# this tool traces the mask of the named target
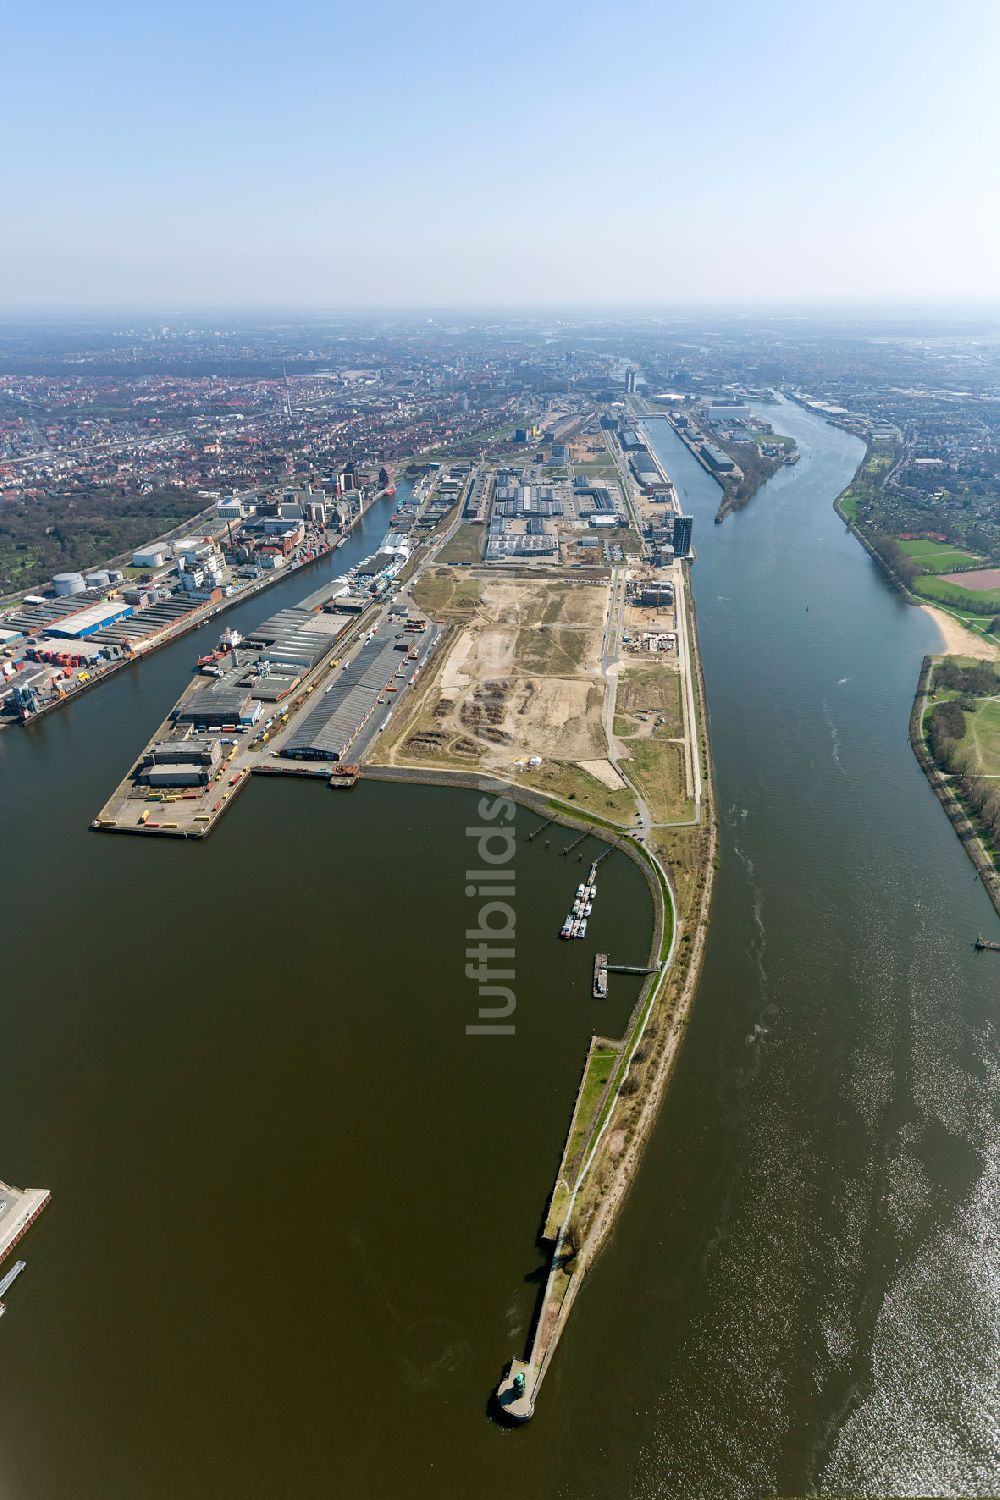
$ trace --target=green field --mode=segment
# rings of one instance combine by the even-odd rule
[[[609,455],[604,458],[592,460],[579,461],[574,464],[574,472],[584,475],[611,474],[616,473],[616,466],[612,457]]]
[[[944,573],[982,562],[981,557],[955,545],[924,539],[899,540],[900,549],[921,568],[932,574]]]
[[[484,532],[482,526],[470,524],[462,524],[450,541],[445,544],[438,556],[438,561],[445,564],[477,564],[481,559],[481,550]]]
[[[649,807],[654,823],[665,823],[682,820],[693,815],[693,803],[686,798],[683,746],[672,740],[654,738],[627,741],[631,759],[625,763],[626,773],[636,786]]]
[[[944,603],[971,615],[989,617],[1000,614],[1000,591],[990,592],[973,591],[947,579],[932,574],[915,578],[911,586],[916,594],[931,601]]]
[[[985,699],[979,701],[976,711],[968,717],[968,727],[964,743],[973,749],[982,774],[991,777],[1000,776],[1000,699]]]

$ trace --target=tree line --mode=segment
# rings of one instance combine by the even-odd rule
[[[927,739],[935,763],[953,776],[965,802],[978,818],[983,829],[991,838],[995,846],[1000,845],[1000,784],[984,776],[973,749],[962,743],[966,732],[966,711],[957,699],[936,703],[931,713]],[[942,669],[947,666],[949,675],[957,675],[978,681],[990,680],[986,691],[996,691],[1000,684],[997,674],[986,664],[972,668],[961,668],[949,663],[942,663],[937,670],[936,682],[941,680]]]

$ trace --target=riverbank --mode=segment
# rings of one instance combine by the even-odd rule
[[[379,491],[358,512],[347,527],[325,548],[252,581],[235,594],[194,608],[176,624],[137,644],[128,654],[110,662],[99,672],[92,670],[87,682],[78,682],[61,696],[44,704],[23,721],[6,716],[0,717],[0,730],[31,724],[93,692],[125,668],[136,665],[221,615],[225,614],[328,558],[340,548],[354,529],[362,523],[378,500],[385,497],[385,491]]]
[[[957,655],[982,660],[996,660],[1000,655],[1000,649],[991,641],[969,630],[962,622],[945,610],[925,603],[912,600],[917,606],[934,624],[940,635],[943,655]]]
[[[964,804],[955,790],[955,778],[937,764],[928,743],[926,729],[926,712],[933,698],[936,657],[924,656],[909,722],[910,744],[931,788],[948,817],[965,852],[976,870],[983,887],[996,912],[1000,917],[1000,871],[987,844],[983,827]]]
[[[651,848],[630,837],[621,844],[643,868],[654,904],[655,922],[648,965],[657,967],[643,986],[618,1050],[618,1059],[594,1112],[588,1138],[576,1150],[583,1160],[571,1183],[563,1177],[570,1141],[565,1148],[548,1206],[543,1234],[554,1242],[532,1337],[524,1359],[512,1359],[497,1390],[498,1409],[506,1420],[520,1423],[531,1419],[541,1385],[581,1288],[621,1212],[637,1172],[683,1042],[703,963],[718,854],[718,828],[710,757],[705,753],[707,713],[701,664],[693,618],[688,621],[691,672],[696,685],[697,723],[692,732],[693,753],[700,761],[701,800],[695,827],[686,829],[694,865],[678,894],[658,851],[678,847],[667,839]],[[586,1067],[569,1122],[571,1131],[587,1081]],[[599,1063],[602,1048],[592,1045],[586,1066]]]
[[[925,596],[915,593],[874,543],[866,531],[858,525],[852,495],[867,467],[879,458],[868,440],[863,459],[851,481],[834,500],[834,508],[854,537],[878,565],[907,603],[925,611],[940,633],[945,654],[957,654],[984,659],[996,659],[1000,651],[993,637],[985,630],[981,633],[971,629],[964,619],[944,606],[930,603]],[[840,423],[844,430],[851,430]]]
[[[721,438],[716,434],[711,437],[712,444],[723,451],[737,467],[738,477],[712,466],[704,452],[705,434],[699,431],[694,438],[688,428],[679,426],[670,412],[653,409],[650,402],[645,402],[643,418],[667,421],[675,435],[707,475],[719,485],[722,493],[714,520],[719,525],[730,515],[746,507],[756,494],[782,467],[798,462],[798,452],[794,441],[776,433],[771,440],[782,444],[786,451],[781,458],[766,457],[757,448],[754,442],[744,443]],[[790,441],[791,451],[786,450]]]

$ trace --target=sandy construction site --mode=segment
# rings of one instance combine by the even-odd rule
[[[500,769],[536,755],[550,761],[595,762],[607,758],[607,742],[603,726],[605,688],[600,669],[603,631],[608,603],[607,584],[565,583],[553,580],[481,579],[478,605],[457,630],[436,673],[429,680],[422,700],[385,751],[385,758],[396,763],[442,762]]]

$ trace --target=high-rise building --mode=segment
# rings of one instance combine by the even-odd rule
[[[625,379],[625,390],[626,394],[633,394],[636,389],[636,368],[630,367],[626,370]]]
[[[690,557],[693,526],[693,517],[679,514],[674,516],[673,527],[673,548],[676,557]]]

